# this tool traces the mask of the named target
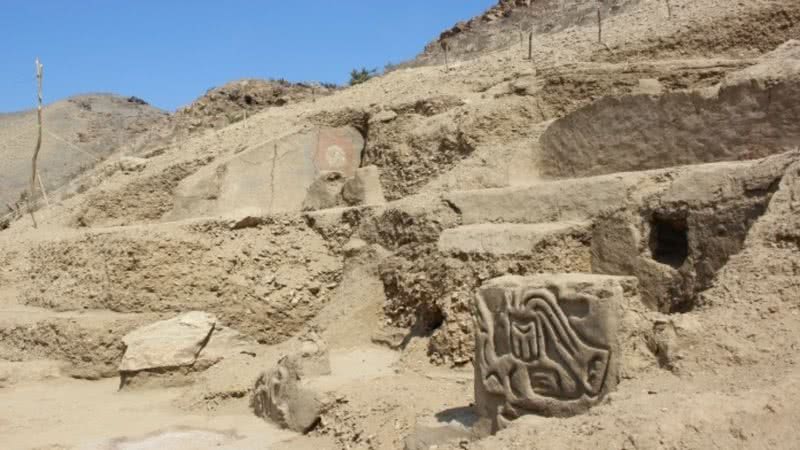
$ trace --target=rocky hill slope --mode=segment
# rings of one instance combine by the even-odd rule
[[[171,115],[155,109],[139,98],[133,97],[126,98],[110,95],[87,95],[77,96],[46,106],[44,110],[44,136],[39,165],[41,177],[46,190],[54,199],[74,195],[79,186],[73,182],[82,174],[111,158],[111,163],[116,164],[120,157],[140,155],[186,138],[191,134],[208,129],[220,128],[245,119],[261,110],[330,95],[337,88],[333,85],[293,83],[282,80],[265,80],[251,79],[230,82],[223,86],[211,89],[191,104]],[[0,151],[9,156],[0,168],[0,210],[4,211],[0,217],[19,214],[14,210],[24,205],[21,199],[29,189],[30,159],[36,140],[36,112],[32,111],[0,115]]]
[[[57,189],[82,172],[91,168],[122,147],[134,147],[148,138],[142,135],[156,127],[167,115],[135,98],[127,98],[110,95],[84,95],[53,103],[45,107],[43,117],[44,129],[39,169],[43,183],[49,192]],[[19,199],[21,193],[29,187],[31,159],[37,136],[37,119],[35,109],[24,112],[0,115],[0,150],[3,162],[0,168],[0,210],[6,211],[6,204],[12,204]]]
[[[427,64],[443,64],[445,57],[445,48],[452,61],[474,58],[486,53],[514,46],[527,47],[531,33],[536,41],[543,35],[562,31],[568,28],[596,23],[599,10],[601,19],[618,14],[638,5],[642,0],[614,0],[598,2],[589,2],[578,0],[500,0],[497,4],[478,16],[467,21],[460,22],[450,29],[445,31],[435,40],[426,45],[422,53],[405,66],[413,66]]]

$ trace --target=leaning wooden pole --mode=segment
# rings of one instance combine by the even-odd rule
[[[29,206],[29,210],[33,223],[34,228],[38,227],[34,214],[35,204],[36,181],[38,177],[37,162],[42,142],[42,100],[43,102],[42,89],[43,67],[38,58],[35,59],[38,90],[38,101],[37,112],[38,126],[37,141],[32,160],[32,168],[30,188],[30,195],[28,200]]]

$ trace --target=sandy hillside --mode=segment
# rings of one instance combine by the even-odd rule
[[[141,135],[165,118],[166,114],[134,98],[125,98],[112,95],[83,95],[50,104],[44,108],[43,117],[44,128],[39,170],[45,187],[49,192],[57,189],[82,172],[92,168],[111,154],[131,145]],[[19,199],[21,192],[29,188],[31,159],[37,136],[37,117],[35,109],[23,112],[0,115],[0,146],[3,156],[3,162],[0,168],[0,204],[5,215],[6,204],[11,204]]]
[[[603,42],[599,44],[593,1],[504,1],[482,15],[445,33],[410,64],[357,86],[318,93],[310,86],[234,83],[211,92],[172,117],[134,152],[118,147],[107,161],[71,180],[74,192],[35,212],[39,228],[21,216],[0,233],[0,405],[0,432],[8,448],[69,449],[219,448],[334,449],[798,448],[795,424],[800,416],[796,349],[800,342],[800,42],[800,6],[791,1],[669,1],[636,1],[609,2],[603,10]],[[519,38],[519,23],[534,29],[531,49]],[[443,40],[449,50],[447,66],[439,58]]]

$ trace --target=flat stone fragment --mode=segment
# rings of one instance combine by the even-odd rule
[[[123,339],[126,349],[119,367],[120,372],[133,372],[150,369],[185,366],[192,365],[196,360],[198,355],[206,344],[216,324],[216,318],[210,314],[195,311],[186,313],[171,319],[157,322],[137,329],[126,335]]]
[[[349,205],[377,205],[386,203],[380,180],[380,172],[377,166],[367,166],[356,169],[354,176],[345,183],[342,192],[343,199]]]
[[[309,211],[333,208],[339,205],[342,192],[345,181],[341,173],[337,172],[322,172],[309,187],[302,206],[302,211]]]
[[[480,416],[491,421],[492,432],[503,428],[511,421],[525,414],[565,417],[583,412],[599,402],[617,383],[620,356],[617,329],[623,313],[625,287],[635,286],[635,278],[584,274],[546,274],[528,277],[508,276],[492,279],[479,288],[475,302],[474,314],[476,335],[475,370],[476,408]]]
[[[528,254],[533,251],[537,244],[548,238],[564,237],[572,234],[589,233],[591,222],[567,221],[536,224],[486,224],[468,225],[446,230],[440,236],[438,244],[440,250],[445,253],[474,253],[498,255]]]

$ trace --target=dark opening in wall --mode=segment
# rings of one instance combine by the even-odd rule
[[[688,231],[687,222],[685,217],[667,217],[656,214],[651,218],[650,237],[650,248],[654,259],[661,263],[677,268],[682,266],[688,256]]]

